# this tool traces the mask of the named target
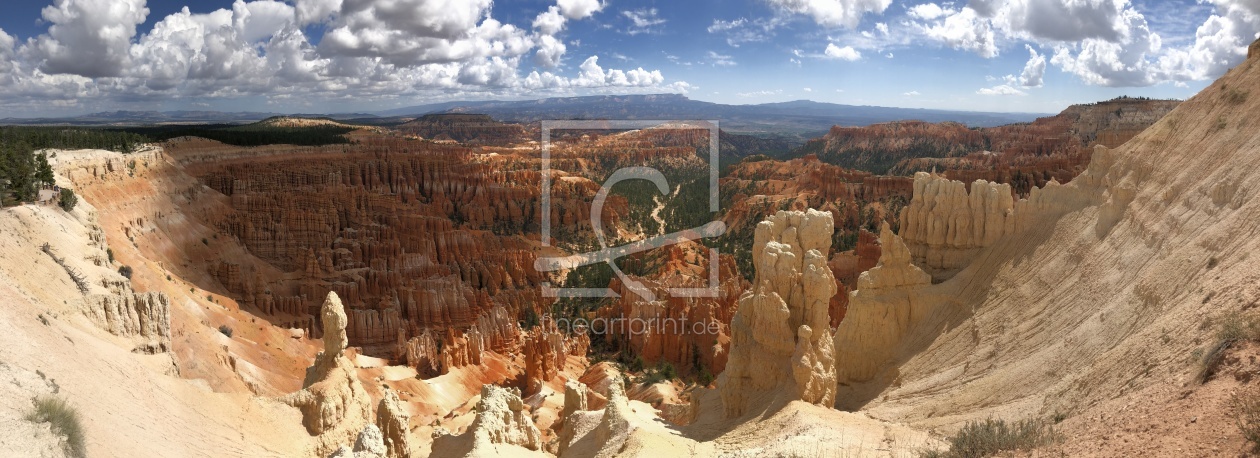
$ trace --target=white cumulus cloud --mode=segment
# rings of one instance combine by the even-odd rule
[[[29,44],[26,51],[31,59],[39,61],[40,70],[52,74],[72,74],[90,77],[104,77],[119,76],[130,63],[129,49],[138,25],[144,22],[149,13],[144,0],[56,0],[53,5],[43,8],[41,13],[43,20],[51,24],[47,33],[34,38]]]
[[[463,94],[499,95],[578,91],[688,91],[695,87],[679,80],[667,84],[659,69],[603,69],[593,56],[585,60],[573,77],[551,70],[561,66],[569,44],[562,37],[567,21],[588,17],[603,8],[603,2],[561,0],[538,14],[528,31],[493,18],[490,0],[254,0],[235,0],[229,8],[194,14],[187,8],[154,20],[151,30],[137,37],[137,27],[149,18],[145,0],[58,0],[41,13],[49,30],[24,42],[0,30],[0,107],[72,107],[87,103],[120,106],[109,102],[139,103],[187,99],[190,105],[216,98],[264,97],[267,102],[303,104],[341,100],[356,102],[426,96],[459,97]],[[322,39],[314,40],[303,32],[314,23],[325,30]],[[531,61],[539,68],[522,77],[521,67]]]
[[[856,50],[851,46],[839,47],[833,43],[829,43],[824,52],[824,55],[830,58],[848,61],[855,61],[861,59],[862,56],[860,52]]]
[[[998,56],[998,51],[994,31],[989,21],[978,16],[972,8],[963,8],[962,10],[947,12],[944,20],[925,27],[924,32],[928,37],[942,42],[956,49],[971,51],[987,58]]]
[[[912,6],[908,11],[908,15],[914,18],[925,20],[931,20],[945,15],[948,12],[940,6],[934,3],[928,3]]]
[[[882,13],[891,5],[891,0],[768,0],[769,3],[787,12],[810,16],[817,24],[828,27],[842,27],[855,28],[863,15],[870,13]]]
[[[601,11],[604,7],[604,3],[598,0],[558,0],[557,5],[562,13],[569,19],[578,20],[586,18],[591,16],[595,13]]]
[[[1020,76],[1020,84],[1025,87],[1041,87],[1043,84],[1043,79],[1046,68],[1046,61],[1045,56],[1038,53],[1032,46],[1025,45],[1030,54],[1030,58],[1027,62]]]
[[[1004,84],[986,88],[981,88],[976,93],[980,95],[1026,95],[1026,93],[1008,85]]]

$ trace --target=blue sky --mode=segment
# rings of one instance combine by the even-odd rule
[[[0,21],[0,117],[58,115],[122,109],[135,110],[215,109],[228,111],[333,112],[370,111],[458,99],[518,99],[593,94],[678,92],[699,100],[738,104],[806,99],[849,104],[996,111],[1057,112],[1068,105],[1125,95],[1171,98],[1188,98],[1241,59],[1260,27],[1260,4],[1252,0],[1170,1],[1140,0],[973,0],[969,2],[838,0],[621,1],[617,0],[290,0],[286,1],[74,0],[9,0]]]

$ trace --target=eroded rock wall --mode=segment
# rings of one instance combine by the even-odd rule
[[[1044,188],[1033,188],[1026,199],[1016,199],[1009,185],[977,180],[969,185],[937,175],[922,172],[915,174],[914,196],[900,214],[900,237],[909,249],[914,263],[932,275],[936,282],[948,279],[970,264],[980,250],[993,244],[1005,237],[1025,232],[1045,215],[1061,213],[1077,204],[1078,199],[1065,197],[1052,199],[1046,197],[1047,189],[1060,189],[1060,184],[1052,179]],[[1106,147],[1098,146],[1098,150],[1106,151]]]
[[[735,266],[734,259],[725,255],[718,257],[718,284],[710,285],[708,251],[694,246],[682,247],[675,245],[664,248],[661,265],[656,268],[657,275],[650,277],[631,276],[630,280],[652,291],[655,300],[646,300],[638,295],[623,281],[614,278],[610,287],[620,295],[613,305],[601,310],[601,317],[607,320],[608,328],[598,330],[605,338],[629,350],[650,366],[665,362],[686,373],[718,374],[724,370],[728,360],[730,341],[730,324],[735,313],[737,300],[748,285]],[[716,286],[716,296],[710,297],[676,295],[669,292],[674,288],[691,288],[702,289]]]
[[[877,266],[861,274],[857,282],[857,289],[850,293],[848,308],[845,318],[835,331],[837,382],[843,385],[869,381],[886,368],[901,340],[914,321],[921,319],[926,312],[926,302],[917,300],[920,288],[931,284],[931,276],[912,263],[912,256],[906,245],[885,223],[881,228],[880,241],[882,252]]]
[[[771,398],[798,400],[831,406],[835,395],[835,367],[828,313],[830,300],[836,291],[835,279],[826,262],[830,248],[833,225],[831,214],[811,210],[803,212],[782,211],[757,225],[753,256],[757,272],[753,285],[741,298],[731,325],[732,337],[731,353],[727,366],[717,382],[727,417],[740,416]]]

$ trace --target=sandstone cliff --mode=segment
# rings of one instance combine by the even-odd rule
[[[991,245],[1003,236],[1016,233],[1016,215],[1014,211],[1014,199],[1009,185],[992,183],[978,180],[970,185],[970,192],[964,183],[921,172],[915,175],[915,195],[901,213],[901,236],[909,247],[917,263],[931,270],[938,279],[944,279],[966,266],[981,248]]]
[[[132,290],[130,281],[119,276],[115,278],[101,278],[101,285],[109,292],[105,294],[96,294],[91,296],[85,314],[101,327],[116,335],[135,337],[141,339],[134,351],[146,353],[167,352],[171,346],[170,315],[170,302],[163,292],[153,292],[139,293]]]
[[[435,141],[455,142],[476,145],[497,145],[501,146],[527,142],[530,138],[526,130],[522,125],[499,122],[487,115],[449,113],[447,114],[429,114],[398,126],[398,130]]]
[[[1157,121],[1179,104],[1177,100],[1153,100],[1122,97],[1098,103],[1073,105],[1056,115],[1037,119],[1033,122],[986,128],[972,129],[957,123],[930,123],[911,121],[878,124],[862,127],[834,127],[824,137],[812,141],[799,150],[802,154],[816,154],[824,161],[844,167],[894,175],[909,175],[919,171],[937,171],[948,178],[969,183],[977,179],[1010,184],[1018,195],[1025,195],[1034,187],[1044,187],[1051,179],[1067,182],[1083,171],[1088,163],[1094,145],[1117,147]]]
[[[831,214],[810,210],[806,212],[780,212],[758,225],[753,253],[757,274],[751,289],[740,298],[738,309],[732,322],[732,345],[727,367],[717,381],[727,417],[739,416],[774,397],[831,406],[835,395],[835,365],[828,314],[830,300],[836,289],[834,277],[826,264],[833,228]]]
[[[884,365],[865,366],[867,355],[837,356],[842,381],[855,389],[837,395],[842,406],[922,428],[955,429],[967,422],[989,418],[1070,418],[1065,424],[1076,444],[1054,449],[1111,456],[1171,453],[1185,445],[1230,449],[1229,433],[1204,438],[1204,421],[1213,421],[1228,431],[1232,412],[1203,405],[1202,399],[1231,390],[1236,381],[1196,382],[1197,353],[1210,351],[1221,340],[1219,323],[1254,319],[1255,277],[1257,203],[1255,181],[1260,162],[1256,148],[1260,102],[1249,89],[1260,83],[1260,68],[1253,57],[1116,149],[1098,144],[1085,171],[1067,184],[1034,189],[1027,199],[997,206],[1000,212],[977,219],[974,203],[977,184],[953,201],[972,209],[957,220],[941,219],[919,226],[918,235],[936,232],[937,250],[963,248],[949,239],[983,243],[990,218],[1010,212],[1014,226],[998,216],[1003,235],[980,249],[963,269],[941,283],[876,289],[870,305],[899,304],[897,320],[858,321],[865,291],[859,287],[837,340],[886,348]],[[1198,420],[1179,422],[1167,429],[1114,435],[1157,417]],[[901,230],[916,257],[908,225],[914,211],[908,210]],[[901,335],[896,342],[883,340],[888,335]]]
[[[1055,180],[1048,183],[1045,189],[1033,188],[1026,199],[1015,199],[1008,184],[1001,184],[977,180],[969,185],[933,174],[920,172],[915,175],[914,196],[900,214],[900,235],[912,254],[915,264],[932,274],[935,281],[942,281],[951,277],[971,263],[984,247],[989,247],[1005,237],[1025,232],[1045,216],[1060,214],[1077,202],[1067,194],[1059,198],[1047,198],[1046,192],[1054,192],[1061,186]]]
[[[310,443],[294,409],[269,399],[251,396],[243,383],[228,389],[206,373],[231,366],[223,348],[238,344],[217,331],[221,307],[204,307],[187,296],[173,295],[182,289],[188,295],[188,285],[169,286],[160,264],[136,255],[143,250],[159,250],[141,230],[160,203],[179,197],[178,191],[153,195],[148,166],[158,164],[153,148],[129,155],[93,150],[48,152],[60,186],[74,190],[80,200],[71,212],[52,205],[25,205],[0,209],[0,324],[0,367],[0,397],[6,408],[0,422],[7,424],[0,456],[39,456],[43,452],[20,447],[40,427],[49,435],[48,423],[35,424],[21,418],[32,408],[33,395],[52,395],[67,402],[81,420],[86,456],[187,456],[224,451],[246,456],[310,456]],[[288,371],[290,358],[303,357],[305,344],[284,346],[272,370]],[[199,348],[193,364],[188,341],[194,339],[213,341],[216,345]],[[258,339],[256,345],[298,342],[287,334],[275,341]],[[51,392],[31,392],[34,380],[49,384]],[[239,341],[258,335],[237,327]],[[119,221],[128,221],[135,239],[129,239]],[[15,378],[11,369],[29,373],[33,379]],[[130,267],[130,279],[118,272],[123,265]],[[253,369],[243,358],[237,366],[243,370]],[[49,450],[46,456],[60,456],[59,450]]]
[[[50,271],[43,272],[51,285],[64,283],[71,285],[78,293],[74,300],[83,314],[99,327],[115,335],[133,340],[135,352],[151,354],[168,352],[171,348],[170,299],[160,291],[136,292],[131,280],[116,271],[120,266],[111,260],[103,229],[100,225],[97,210],[89,203],[83,202],[70,214],[63,212],[58,214],[20,207],[7,210],[4,217],[28,227],[41,228],[33,246],[7,248],[15,259],[21,259],[21,265],[43,262],[49,264]],[[57,227],[61,236],[54,236],[50,227]],[[68,229],[82,230],[78,233],[70,233]]]

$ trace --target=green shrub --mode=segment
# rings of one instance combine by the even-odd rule
[[[72,190],[63,188],[60,192],[58,199],[58,205],[65,211],[70,213],[77,204],[77,197]]]
[[[660,364],[658,364],[658,372],[667,379],[671,380],[677,378],[677,374],[672,364],[668,362],[663,362]]]
[[[951,447],[945,451],[926,451],[920,454],[922,458],[975,458],[992,456],[1005,451],[1028,450],[1056,441],[1055,431],[1040,420],[1026,420],[1010,425],[1003,420],[988,419],[982,422],[969,422],[956,434],[948,439]]]
[[[133,270],[130,266],[125,265],[118,268],[118,273],[130,280],[132,278]]]
[[[229,338],[233,337],[233,329],[229,326],[225,324],[221,325],[218,329],[221,333]]]
[[[86,457],[85,433],[76,410],[63,400],[57,397],[47,396],[34,399],[35,409],[26,416],[26,420],[37,423],[49,423],[53,433],[63,437],[65,441],[63,445],[66,455],[74,457]]]
[[[712,383],[714,379],[712,375],[706,367],[700,367],[698,377],[697,375],[697,380],[700,386],[708,386]]]

